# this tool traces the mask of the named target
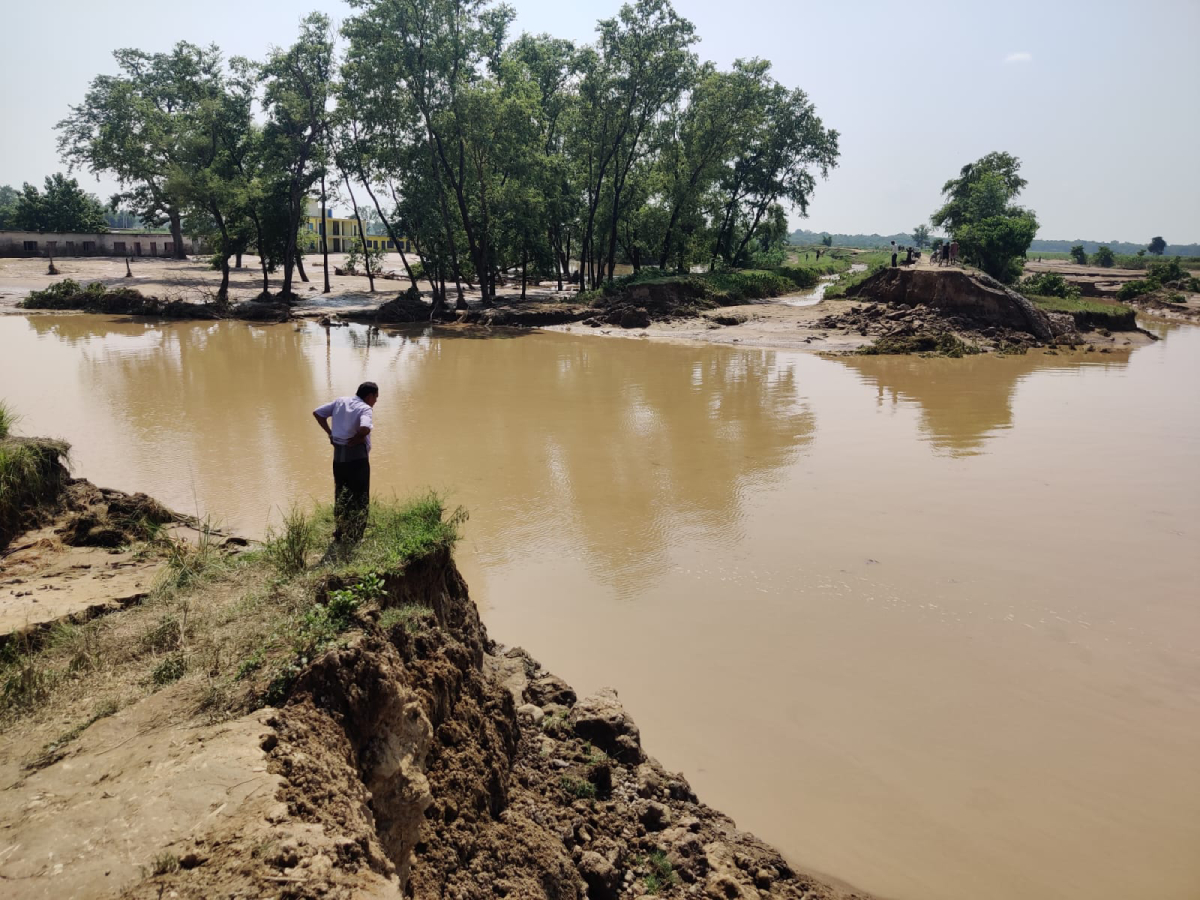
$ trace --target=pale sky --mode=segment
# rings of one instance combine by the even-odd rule
[[[808,92],[825,124],[841,132],[841,161],[828,180],[819,183],[807,219],[792,215],[792,227],[848,233],[909,231],[939,205],[939,187],[963,165],[994,149],[1020,156],[1029,185],[1021,201],[1039,214],[1039,238],[1145,241],[1161,233],[1169,243],[1200,242],[1200,122],[1196,113],[1200,84],[1200,0],[985,2],[934,3],[737,0],[676,0],[675,8],[697,26],[699,55],[724,67],[740,56],[771,59],[777,80]],[[261,58],[271,44],[285,46],[294,39],[301,14],[319,8],[340,22],[351,10],[338,0],[220,0],[120,7],[87,0],[60,0],[50,8],[31,3],[7,4],[1,109],[6,127],[0,145],[0,184],[37,183],[59,169],[53,125],[81,100],[92,76],[117,71],[110,52],[120,46],[163,52],[179,40],[220,45],[226,54]],[[513,0],[521,29],[589,42],[597,19],[615,14],[618,1]],[[84,173],[79,181],[106,200],[115,185]]]

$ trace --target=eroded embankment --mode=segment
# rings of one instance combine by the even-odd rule
[[[42,647],[20,647],[4,657],[2,715],[8,738],[0,753],[0,818],[6,850],[0,861],[7,896],[241,897],[616,898],[625,896],[830,898],[854,896],[796,872],[780,855],[698,800],[682,775],[669,773],[643,751],[638,729],[611,690],[583,700],[521,650],[504,650],[490,640],[451,556],[455,517],[445,520],[441,505],[427,498],[397,511],[376,510],[360,550],[320,557],[311,521],[295,520],[261,552],[236,554],[180,545],[168,559],[167,576],[145,601],[62,633]]]
[[[985,349],[1013,350],[1057,344],[1075,345],[1086,342],[1082,333],[1101,328],[1108,330],[1136,330],[1134,311],[1114,304],[1100,312],[1083,308],[1072,310],[1067,303],[1061,310],[1046,308],[986,275],[956,270],[885,268],[847,290],[847,297],[873,301],[870,305],[825,317],[820,324],[829,328],[848,328],[875,339],[872,352],[940,351],[954,354]]]

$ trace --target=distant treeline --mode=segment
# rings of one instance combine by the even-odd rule
[[[872,234],[843,234],[811,231],[799,229],[789,234],[790,243],[801,245],[820,244],[827,233],[832,239],[832,245],[859,248],[878,248],[890,246],[892,240],[901,245],[908,245],[915,242],[912,233],[902,233],[886,235]],[[1118,241],[1107,242],[1083,240],[1035,240],[1030,245],[1029,254],[1041,252],[1069,252],[1073,246],[1081,244],[1088,255],[1095,254],[1101,245],[1109,247],[1114,253],[1131,255],[1147,248],[1149,241],[1141,244]],[[1189,257],[1200,256],[1200,244],[1168,244],[1163,255]]]
[[[1033,240],[1029,253],[1042,252],[1069,252],[1073,246],[1082,245],[1086,253],[1090,255],[1096,253],[1101,245],[1109,247],[1116,254],[1135,254],[1140,250],[1145,250],[1149,242],[1141,244],[1117,241],[1105,242],[1082,240]],[[1194,243],[1181,245],[1167,243],[1163,256],[1200,256],[1200,244]]]

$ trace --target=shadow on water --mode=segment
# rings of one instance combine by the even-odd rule
[[[1012,401],[1017,387],[1024,379],[1041,372],[1065,371],[1093,368],[1111,369],[1127,367],[1131,351],[1108,354],[1078,352],[1054,356],[1036,350],[1025,354],[1000,357],[985,355],[956,359],[932,359],[910,356],[855,356],[838,358],[839,362],[858,373],[864,382],[876,386],[878,406],[915,402],[921,409],[920,428],[935,449],[953,456],[967,456],[979,454],[989,439],[1013,426]]]

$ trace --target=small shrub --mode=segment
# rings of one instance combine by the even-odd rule
[[[20,418],[18,414],[3,401],[0,401],[0,439],[7,438]]]
[[[308,554],[316,547],[317,537],[315,524],[312,518],[299,508],[293,507],[284,515],[282,530],[269,529],[265,546],[267,557],[282,575],[287,576],[303,571],[306,565]]]
[[[1117,299],[1124,302],[1127,302],[1157,289],[1158,285],[1153,283],[1148,280],[1140,279],[1128,282],[1121,286],[1117,293]]]
[[[1020,284],[1021,290],[1026,293],[1030,293],[1038,295],[1065,298],[1078,298],[1082,293],[1078,286],[1068,283],[1059,273],[1045,272],[1024,279]]]
[[[389,631],[398,625],[411,633],[421,631],[429,620],[433,618],[433,612],[430,608],[417,604],[408,604],[396,607],[389,607],[382,612],[378,623],[381,629]]]
[[[560,779],[560,787],[570,796],[576,799],[595,799],[597,792],[596,785],[589,781],[568,775],[562,775]]]
[[[665,852],[656,849],[647,859],[646,864],[652,870],[643,878],[647,893],[655,895],[678,884],[680,880]]]
[[[158,855],[153,859],[151,867],[151,875],[158,876],[175,873],[180,870],[180,862],[177,856],[167,852]]]
[[[177,652],[171,654],[161,661],[154,669],[151,675],[151,680],[154,685],[163,686],[179,680],[186,673],[186,662],[182,653]]]

